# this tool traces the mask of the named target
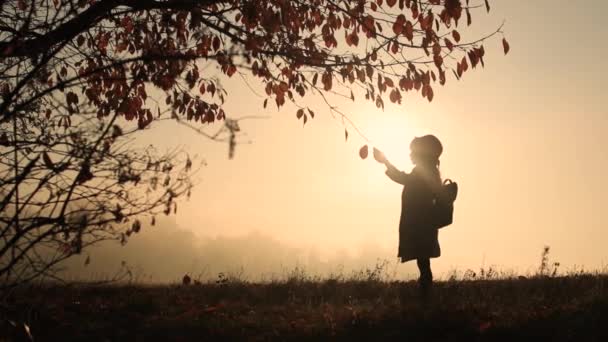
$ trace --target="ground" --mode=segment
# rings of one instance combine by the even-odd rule
[[[259,284],[226,280],[204,284],[151,286],[135,285],[96,286],[79,284],[35,286],[15,290],[3,305],[4,335],[15,334],[8,321],[27,324],[35,341],[130,341],[169,340],[173,341],[228,340],[264,341],[269,340],[333,340],[484,341],[489,340],[512,341],[530,338],[541,341],[608,341],[608,275],[577,274],[563,277],[541,277],[481,280],[453,280],[436,283],[430,301],[420,301],[416,282],[381,281],[376,279],[348,280],[339,279],[319,280],[295,279]]]

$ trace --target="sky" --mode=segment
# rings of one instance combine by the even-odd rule
[[[431,104],[417,94],[408,94],[401,105],[387,104],[383,112],[361,97],[355,102],[341,100],[336,104],[395,165],[408,172],[411,168],[408,146],[413,137],[434,133],[444,144],[441,166],[442,176],[458,182],[460,190],[455,206],[455,223],[439,232],[442,256],[432,261],[435,274],[444,275],[451,271],[491,267],[525,273],[537,269],[543,246],[551,246],[550,261],[559,261],[564,272],[582,267],[601,270],[608,261],[608,232],[603,214],[608,190],[608,155],[607,151],[608,115],[604,86],[608,73],[603,62],[608,50],[603,42],[608,33],[604,20],[608,2],[597,0],[579,2],[560,0],[510,1],[493,0],[490,14],[478,13],[468,37],[490,33],[505,21],[504,31],[512,50],[504,57],[500,35],[486,42],[486,68],[468,72],[460,82],[450,78],[445,87],[435,89],[435,98]],[[263,88],[253,82],[251,90],[237,77],[224,82],[229,94],[225,109],[229,116],[261,115],[267,118],[240,121],[250,143],[237,146],[234,159],[228,159],[227,144],[210,141],[185,128],[169,123],[160,124],[141,135],[140,143],[153,143],[162,148],[181,146],[208,164],[194,177],[199,181],[189,201],[182,201],[173,222],[192,239],[233,239],[258,233],[288,247],[313,249],[327,261],[344,252],[355,257],[364,250],[371,256],[376,248],[379,257],[393,256],[396,261],[401,187],[387,178],[382,165],[358,157],[358,148],[367,142],[351,128],[346,142],[343,122],[331,116],[327,107],[317,97],[306,100],[318,115],[303,126],[292,107],[262,109]],[[253,243],[234,251],[245,249],[272,248]],[[410,270],[412,265],[398,266]]]

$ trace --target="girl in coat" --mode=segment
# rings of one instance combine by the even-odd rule
[[[434,204],[434,194],[440,190],[442,183],[439,170],[439,157],[443,150],[441,142],[433,135],[414,138],[410,145],[410,158],[415,166],[410,174],[400,171],[389,162],[381,151],[374,148],[374,159],[386,165],[386,175],[395,182],[403,185],[402,200],[402,207],[399,228],[399,243],[398,256],[403,263],[415,259],[420,272],[419,284],[423,295],[427,296],[432,285],[432,274],[429,260],[440,256],[440,247],[438,241],[438,230],[432,222],[431,210]]]

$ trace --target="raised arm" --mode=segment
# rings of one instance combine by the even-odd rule
[[[409,178],[408,174],[404,172],[399,170],[394,166],[387,161],[385,164],[387,168],[385,173],[389,178],[397,183],[404,185],[406,185]]]
[[[386,157],[381,151],[374,147],[373,151],[374,159],[380,163],[384,164],[387,169],[385,173],[391,179],[399,184],[406,185],[409,176],[407,173],[400,171],[389,162]]]

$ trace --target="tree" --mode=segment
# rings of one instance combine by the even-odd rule
[[[58,266],[63,260],[80,253],[90,245],[109,239],[116,239],[125,244],[129,235],[141,231],[143,217],[153,218],[158,213],[170,214],[177,211],[176,198],[189,194],[192,185],[189,174],[193,161],[178,149],[161,154],[151,146],[139,148],[131,146],[135,129],[124,131],[115,121],[117,115],[107,122],[98,120],[94,112],[85,110],[84,105],[78,113],[66,117],[55,110],[48,116],[31,113],[14,117],[14,126],[10,136],[3,130],[0,134],[2,149],[0,156],[0,238],[0,267],[1,287],[11,287],[39,277],[54,277]]]
[[[271,0],[261,1],[225,0],[1,0],[0,5],[0,121],[3,163],[6,168],[2,188],[4,210],[12,202],[14,215],[3,214],[3,239],[23,235],[20,215],[34,211],[21,198],[46,177],[35,174],[44,168],[54,177],[68,177],[69,190],[84,186],[82,195],[64,197],[61,210],[50,216],[43,211],[27,216],[38,228],[44,226],[53,231],[48,219],[63,227],[68,220],[67,209],[85,200],[99,202],[97,216],[102,223],[107,217],[106,209],[118,221],[115,204],[120,198],[89,193],[105,180],[139,183],[137,176],[123,171],[122,156],[131,164],[148,165],[145,158],[125,150],[113,149],[120,139],[123,125],[143,129],[169,112],[171,118],[190,125],[225,120],[224,129],[233,152],[239,122],[227,119],[223,107],[229,93],[221,86],[221,78],[240,74],[258,80],[266,95],[262,107],[271,100],[280,108],[289,100],[297,106],[296,116],[305,123],[315,115],[314,108],[299,106],[298,100],[308,95],[322,96],[332,111],[349,119],[328,101],[327,94],[339,94],[354,99],[361,95],[383,109],[386,96],[391,102],[400,103],[405,92],[417,92],[430,101],[434,98],[434,86],[446,84],[450,71],[457,80],[468,70],[484,64],[484,41],[502,32],[500,27],[489,35],[466,41],[461,37],[460,28],[471,23],[474,10],[491,10],[488,2],[472,4],[458,0],[381,0],[369,1],[323,0],[303,1]],[[122,208],[146,208],[123,201]],[[151,169],[139,168],[141,179]],[[1,248],[0,258],[6,257],[8,248]],[[153,159],[163,165],[168,157]],[[503,37],[504,52],[510,47]],[[91,135],[100,127],[103,134]]]

